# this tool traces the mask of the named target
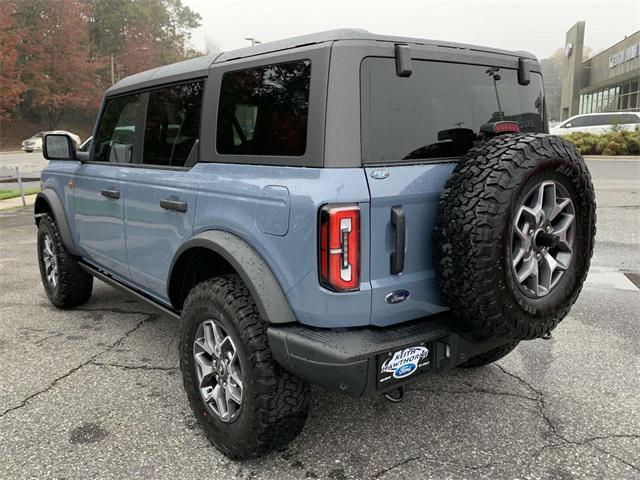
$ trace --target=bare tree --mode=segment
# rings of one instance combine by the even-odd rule
[[[220,53],[221,49],[219,45],[213,38],[209,36],[205,36],[205,53],[208,55],[216,55]]]

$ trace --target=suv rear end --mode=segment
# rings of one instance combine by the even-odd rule
[[[379,374],[381,361],[400,347],[425,345],[430,361],[420,370],[441,371],[479,353],[509,342],[505,339],[478,340],[455,329],[457,324],[441,294],[436,275],[433,240],[437,222],[438,204],[446,181],[465,154],[491,136],[486,129],[500,122],[515,122],[518,131],[536,133],[546,131],[543,84],[538,63],[531,55],[446,44],[432,44],[406,39],[391,39],[387,41],[341,40],[332,44],[327,97],[323,169],[338,172],[339,183],[325,183],[327,195],[314,205],[313,215],[317,217],[317,245],[306,244],[307,255],[318,255],[319,270],[286,293],[301,323],[294,326],[272,327],[269,332],[274,356],[295,374],[321,385],[357,396],[385,392],[414,378],[413,371],[399,379]],[[341,277],[357,280],[358,284],[341,281]],[[340,193],[339,199],[333,194],[336,185]]]

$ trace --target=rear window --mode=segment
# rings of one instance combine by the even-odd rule
[[[311,64],[309,60],[269,65],[255,68],[225,73],[222,79],[217,129],[217,151],[222,154],[280,156],[303,156],[306,148]]]
[[[544,107],[542,77],[532,71],[530,84],[525,86],[518,84],[516,70],[484,66],[413,60],[411,77],[397,77],[394,58],[370,58],[363,60],[361,67],[362,158],[365,163],[393,162],[462,156],[479,141],[480,128],[483,124],[498,121],[517,121],[524,132],[543,132]]]

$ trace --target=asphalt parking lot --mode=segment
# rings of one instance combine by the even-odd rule
[[[70,479],[103,478],[347,479],[462,478],[512,479],[640,478],[640,291],[636,286],[640,264],[640,162],[600,162],[590,163],[596,186],[598,206],[598,233],[592,272],[577,305],[549,339],[525,342],[498,364],[475,370],[461,370],[440,378],[424,378],[413,386],[401,404],[392,404],[380,398],[359,401],[314,389],[311,414],[303,434],[286,449],[247,463],[228,461],[208,443],[192,416],[182,389],[176,346],[178,324],[97,281],[91,301],[80,309],[60,312],[49,305],[41,285],[36,260],[35,228],[29,208],[0,214],[0,479],[45,477]]]

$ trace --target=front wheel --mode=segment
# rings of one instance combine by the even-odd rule
[[[77,259],[66,248],[63,242],[57,224],[51,215],[45,215],[38,221],[38,235],[37,240],[38,258],[42,281],[47,296],[53,305],[62,309],[70,308],[84,304],[88,301],[92,293],[93,277],[80,268]]]
[[[309,388],[307,383],[283,370],[272,359],[266,335],[266,326],[260,317],[251,295],[239,277],[231,275],[205,281],[194,287],[186,299],[182,313],[180,341],[181,367],[184,385],[191,407],[207,437],[222,453],[235,460],[257,457],[270,450],[286,445],[300,433],[304,426],[308,413]]]

